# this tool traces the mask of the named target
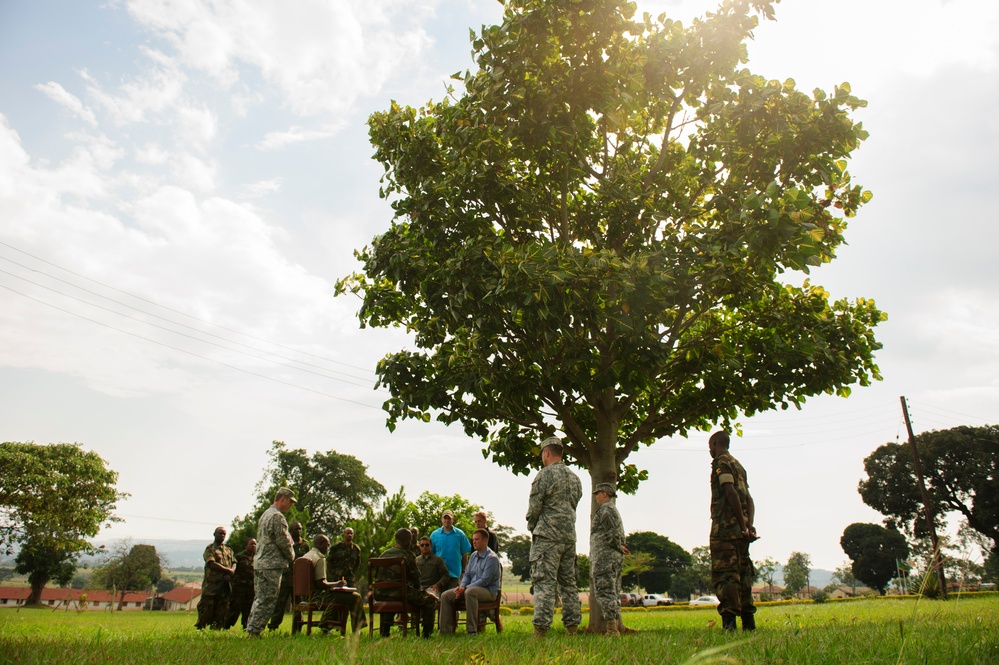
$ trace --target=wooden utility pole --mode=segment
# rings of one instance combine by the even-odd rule
[[[912,428],[905,397],[900,395],[900,400],[913,457],[913,465],[920,491],[924,508],[924,514],[928,524],[931,538],[931,544],[933,551],[932,566],[936,573],[942,599],[947,599],[946,581],[941,561],[939,542],[935,528],[934,509],[929,492],[925,484],[920,460],[915,439]]]

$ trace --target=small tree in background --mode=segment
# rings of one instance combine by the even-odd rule
[[[785,592],[791,595],[797,596],[804,589],[809,585],[809,578],[811,562],[809,555],[804,553],[795,551],[791,553],[788,561],[783,568],[783,575],[786,587]]]

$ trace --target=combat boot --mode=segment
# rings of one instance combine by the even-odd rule
[[[737,627],[736,619],[736,615],[727,613],[722,616],[723,621],[722,626],[725,631],[732,632],[736,631]]]
[[[572,636],[577,635],[578,627],[579,626],[567,626],[566,629],[567,635],[568,635]]]
[[[534,637],[538,639],[542,639],[546,637],[547,628],[539,625],[534,625]]]
[[[620,636],[617,620],[610,620],[606,622],[606,628],[605,635],[611,637],[616,637]]]
[[[741,617],[742,621],[742,627],[743,631],[756,631],[755,617],[754,613],[742,613]]]

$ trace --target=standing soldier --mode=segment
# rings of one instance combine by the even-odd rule
[[[580,479],[562,463],[563,447],[560,438],[551,437],[542,442],[541,458],[544,467],[533,480],[527,516],[528,527],[533,536],[530,555],[532,584],[534,588],[534,635],[542,639],[553,622],[557,587],[563,603],[562,619],[568,634],[575,634],[581,621],[581,610],[577,585],[575,520],[577,506],[582,494]]]
[[[356,587],[356,576],[361,560],[361,549],[353,542],[354,536],[354,530],[348,526],[343,533],[343,540],[330,548],[327,558],[327,574],[330,581],[335,582],[342,579],[348,587]]]
[[[203,556],[205,563],[205,572],[202,588],[201,598],[197,606],[198,618],[195,628],[201,631],[206,625],[216,630],[224,628],[232,589],[231,580],[235,570],[235,562],[232,550],[223,543],[227,533],[223,526],[218,526],[214,533],[214,542],[205,549]]]
[[[598,483],[594,493],[598,506],[592,517],[590,542],[591,574],[595,599],[606,623],[606,634],[610,636],[619,636],[621,579],[624,556],[630,553],[625,543],[625,533],[621,516],[613,500],[616,496],[614,485],[610,483]]]
[[[268,626],[268,630],[276,630],[281,624],[289,603],[293,597],[294,575],[294,561],[289,565],[282,577],[281,585],[276,605]],[[310,543],[302,537],[303,526],[298,522],[292,522],[288,529],[293,545],[293,553],[295,559],[307,553],[311,548]],[[299,612],[295,612],[295,616],[299,615]]]
[[[284,514],[297,501],[294,494],[290,489],[281,487],[276,493],[273,505],[265,511],[258,522],[257,535],[257,552],[254,562],[254,585],[255,597],[246,629],[247,633],[252,637],[258,637],[273,614],[278,598],[283,574],[295,557],[292,540]]]
[[[254,584],[253,561],[256,548],[256,540],[251,538],[246,544],[244,551],[236,556],[236,565],[232,583],[232,592],[225,628],[230,629],[239,619],[243,628],[245,629],[254,598]]]
[[[749,554],[749,544],[758,538],[754,525],[755,507],[749,491],[746,473],[743,467],[729,452],[730,438],[728,433],[720,430],[709,437],[709,451],[712,458],[711,489],[711,520],[710,547],[713,587],[720,602],[718,609],[725,630],[732,631],[736,630],[736,617],[741,616],[743,631],[755,630],[755,608],[752,597],[752,584],[755,579],[755,572]]]

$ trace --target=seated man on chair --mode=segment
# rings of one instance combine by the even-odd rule
[[[500,563],[498,557],[488,546],[488,532],[484,529],[478,529],[473,533],[472,542],[473,550],[458,588],[446,591],[441,597],[439,628],[441,634],[453,634],[455,630],[455,609],[459,600],[464,598],[466,611],[466,627],[468,635],[477,635],[479,616],[478,607],[480,602],[491,602],[495,600],[499,591],[500,577]]]
[[[408,603],[418,608],[421,617],[422,627],[421,635],[425,638],[429,638],[433,630],[436,599],[421,589],[420,582],[420,575],[416,567],[415,558],[410,551],[412,535],[409,529],[401,528],[395,532],[395,545],[380,554],[380,558],[391,558],[400,557],[405,559],[407,591],[405,596]],[[402,574],[394,567],[378,569],[378,577],[376,581],[398,581]],[[383,613],[379,622],[380,635],[387,638],[395,616],[390,613]],[[376,594],[376,600],[398,600],[395,588]]]
[[[342,581],[332,582],[328,581],[326,577],[327,554],[330,548],[330,539],[324,535],[319,535],[314,538],[314,546],[302,557],[310,560],[313,565],[313,575],[314,597],[310,600],[326,603],[334,603],[346,607],[350,613],[352,631],[357,632],[361,626],[363,607],[361,596],[356,590],[347,590],[340,588],[346,585]],[[327,609],[324,613],[322,619],[324,633],[329,631],[328,623],[336,619],[333,609]]]

